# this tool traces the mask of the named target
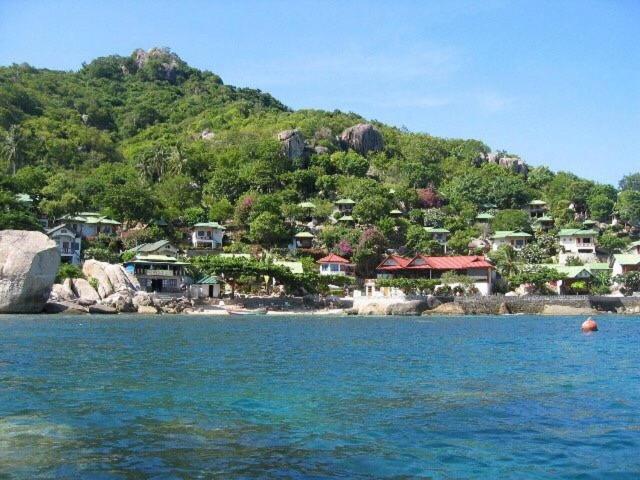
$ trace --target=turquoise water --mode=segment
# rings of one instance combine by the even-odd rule
[[[229,319],[179,316],[146,317],[0,317],[0,478],[89,478],[93,479],[196,478],[634,478],[640,477],[640,318],[604,316],[598,319],[602,331],[588,336],[579,332],[581,318],[519,317],[405,318],[246,317]]]

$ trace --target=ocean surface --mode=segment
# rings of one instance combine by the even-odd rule
[[[446,318],[267,317],[137,316],[0,316],[0,478],[180,479],[195,478],[395,478],[555,478],[640,478],[640,317],[599,316],[600,332],[582,335],[579,317],[480,317]]]

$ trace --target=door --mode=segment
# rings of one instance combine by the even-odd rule
[[[161,292],[162,290],[162,279],[152,279],[151,282],[152,291],[155,292]]]

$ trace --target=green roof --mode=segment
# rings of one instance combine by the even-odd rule
[[[533,236],[523,231],[496,231],[491,238],[495,239],[512,238],[529,238]]]
[[[592,226],[597,224],[598,222],[594,220],[593,220],[588,219],[583,222],[583,225],[587,226],[588,225]]]
[[[201,222],[195,224],[194,227],[198,227],[213,228],[217,229],[226,230],[226,228],[218,223],[219,222]]]
[[[616,262],[622,265],[636,265],[640,264],[640,255],[634,254],[615,254],[613,256]]]
[[[488,203],[486,203],[482,205],[482,208],[487,209],[496,209],[498,208],[496,204]]]
[[[339,218],[338,221],[342,221],[347,222],[347,221],[352,222],[354,221],[354,218],[352,216],[346,215]]]
[[[546,202],[545,202],[541,200],[531,200],[533,201],[529,202],[529,205],[534,206],[541,206],[546,205]]]
[[[639,240],[631,243],[626,246],[625,249],[627,251],[635,247],[640,246],[640,240]]]
[[[598,232],[594,230],[586,229],[561,229],[557,234],[557,236],[597,236]]]
[[[356,203],[356,202],[349,198],[345,198],[347,199],[341,199],[336,201],[335,204],[340,205],[352,205]]]
[[[130,249],[130,251],[141,253],[147,253],[145,252],[151,253],[156,251],[162,248],[167,246],[171,246],[169,240],[161,240],[151,243],[145,243],[137,246]]]
[[[403,212],[401,210],[397,209],[394,209],[389,212],[391,214],[396,214],[401,215]]]
[[[593,276],[592,272],[585,266],[571,266],[555,264],[541,264],[535,266],[543,268],[545,267],[554,269],[560,273],[566,275],[570,279],[581,278],[580,274],[585,271],[588,275],[586,276]],[[581,277],[584,278],[584,276]]]
[[[80,212],[78,215],[74,216],[68,214],[61,217],[61,219],[66,220],[82,223],[89,224],[99,224],[120,225],[120,222],[106,217],[94,212]]]
[[[545,215],[543,216],[538,218],[532,223],[554,222],[552,221],[554,221],[553,217]]]
[[[488,213],[480,213],[482,214],[478,214],[475,218],[479,220],[491,220],[495,217],[494,216]]]
[[[609,264],[610,263],[602,262],[594,262],[592,263],[587,263],[584,265],[588,270],[593,271],[606,270],[610,270],[611,268]]]
[[[315,238],[315,237],[312,233],[308,232],[300,232],[294,235],[295,238]]]
[[[220,279],[215,275],[208,275],[210,276],[206,276],[195,282],[195,284],[206,285],[213,285],[222,283]]]
[[[311,202],[302,202],[298,204],[298,207],[308,209],[314,209],[317,207]]]
[[[424,230],[428,233],[450,233],[450,231],[444,228],[436,227],[424,227]]]

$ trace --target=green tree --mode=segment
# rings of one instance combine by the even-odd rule
[[[274,246],[287,240],[290,233],[279,215],[266,211],[256,216],[251,222],[249,226],[249,235],[251,240],[264,246],[269,247]]]
[[[517,230],[530,231],[530,220],[527,212],[520,210],[502,210],[497,212],[492,222],[492,228],[496,231],[510,231]]]

